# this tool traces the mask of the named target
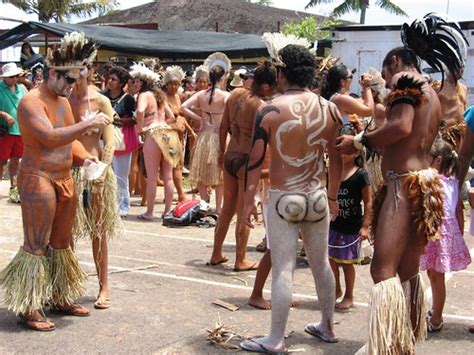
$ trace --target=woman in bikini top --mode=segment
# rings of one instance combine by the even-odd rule
[[[367,117],[373,115],[374,105],[374,99],[370,87],[372,78],[368,73],[361,76],[360,84],[362,89],[362,101],[349,95],[349,91],[353,80],[353,73],[344,64],[340,63],[340,64],[335,65],[329,69],[326,85],[322,91],[322,96],[331,101],[337,106],[341,114],[344,124],[351,122],[357,122],[357,116]]]

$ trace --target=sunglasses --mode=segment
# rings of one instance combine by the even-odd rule
[[[59,72],[58,71],[58,75],[62,76],[64,77],[67,84],[72,85],[76,83],[77,82],[77,78],[70,77],[67,73]]]

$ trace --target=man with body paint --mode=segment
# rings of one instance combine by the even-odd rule
[[[328,234],[330,214],[336,215],[338,211],[337,194],[340,184],[341,158],[334,148],[342,121],[335,105],[311,92],[308,87],[312,82],[316,64],[315,57],[302,45],[289,44],[280,50],[270,53],[278,71],[278,89],[282,94],[260,107],[255,121],[253,142],[247,167],[248,179],[244,202],[243,220],[252,228],[250,218],[256,211],[254,199],[267,147],[270,149],[271,162],[269,171],[270,187],[268,209],[268,234],[272,265],[272,313],[271,332],[267,337],[250,339],[240,344],[243,350],[258,352],[280,352],[285,350],[284,335],[292,298],[292,280],[296,261],[298,238],[301,233],[315,283],[322,314],[321,323],[309,323],[304,330],[326,342],[337,342],[333,326],[333,315],[335,303],[335,283],[328,259]],[[329,155],[329,179],[323,157],[326,151]],[[263,39],[271,42],[275,35],[265,34]]]
[[[431,147],[437,135],[442,117],[442,111],[438,95],[421,74],[420,58],[428,63],[435,69],[445,68],[455,77],[463,65],[464,35],[456,24],[448,23],[434,14],[428,14],[424,18],[402,26],[401,38],[405,46],[392,49],[384,58],[382,74],[391,93],[385,98],[387,123],[382,127],[372,132],[363,131],[355,136],[345,135],[339,138],[337,148],[343,154],[350,154],[365,148],[369,150],[383,148],[382,172],[386,181],[375,197],[372,227],[374,234],[374,254],[371,266],[371,275],[375,284],[371,291],[368,344],[357,353],[380,354],[415,354],[415,341],[426,339],[427,329],[426,317],[427,312],[421,276],[419,272],[420,257],[428,240],[439,239],[438,232],[443,216],[443,188],[436,170],[429,168],[435,158],[430,155]]]
[[[18,110],[18,119],[24,142],[24,151],[19,170],[18,185],[20,194],[24,234],[24,243],[14,258],[0,274],[0,283],[4,292],[4,302],[19,318],[19,322],[30,329],[41,331],[55,330],[55,325],[46,319],[42,308],[48,303],[51,307],[51,311],[67,315],[80,316],[90,315],[88,309],[76,303],[76,299],[84,292],[83,284],[87,276],[80,266],[70,247],[77,202],[77,197],[71,175],[71,167],[74,159],[78,163],[88,159],[94,159],[76,139],[92,129],[101,128],[111,123],[111,119],[102,113],[93,115],[75,125],[73,113],[66,98],[70,93],[86,60],[96,52],[95,44],[88,41],[80,34],[73,32],[62,39],[60,48],[48,51],[47,66],[45,73],[45,82],[25,96],[20,102]]]

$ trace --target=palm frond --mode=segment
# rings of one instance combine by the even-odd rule
[[[307,9],[311,7],[315,7],[315,6],[320,4],[323,3],[330,3],[335,1],[333,0],[310,0],[310,1],[305,7],[305,9]]]
[[[343,15],[352,11],[359,11],[360,9],[360,1],[354,0],[347,0],[332,10],[331,16],[338,17],[342,16]]]
[[[402,16],[408,16],[408,14],[402,9],[391,1],[385,0],[377,0],[375,5],[391,13]]]
[[[10,4],[27,13],[37,13],[37,6],[36,1],[28,0],[8,0],[10,1],[5,0],[1,0],[1,2],[6,4]]]

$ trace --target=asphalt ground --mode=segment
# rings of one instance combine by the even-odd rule
[[[29,331],[17,325],[16,317],[0,302],[0,354],[21,353],[54,353],[61,354],[82,353],[129,354],[133,353],[186,354],[212,354],[234,352],[216,347],[206,340],[208,330],[214,330],[218,322],[235,334],[244,337],[265,335],[269,330],[271,312],[258,310],[246,304],[255,279],[255,271],[238,273],[233,271],[235,253],[234,224],[230,228],[224,248],[230,262],[216,267],[206,266],[211,253],[213,241],[213,229],[196,227],[168,228],[161,225],[161,221],[151,222],[139,221],[136,216],[144,211],[144,207],[132,206],[129,217],[124,220],[123,236],[109,243],[109,266],[112,307],[107,310],[94,310],[93,304],[98,291],[98,284],[93,263],[90,241],[79,241],[76,253],[83,267],[90,274],[86,294],[78,301],[91,309],[91,317],[83,318],[52,315],[46,310],[47,316],[56,323],[57,330],[46,333]],[[298,257],[294,281],[294,298],[301,300],[300,307],[291,309],[287,327],[287,345],[292,351],[313,354],[353,354],[365,343],[367,332],[368,298],[372,284],[368,265],[358,266],[355,287],[355,307],[349,312],[335,314],[335,329],[340,341],[335,344],[324,343],[302,331],[306,323],[320,321],[320,313],[313,280],[305,258]],[[474,267],[471,263],[467,270],[447,275],[447,299],[444,314],[445,325],[441,332],[429,334],[428,340],[417,345],[417,354],[468,354],[473,350],[474,334],[468,333],[467,326],[474,323]],[[0,182],[0,270],[5,267],[17,251],[23,240],[20,205],[7,203],[8,182]],[[264,234],[263,225],[258,225],[251,235],[248,250],[249,259],[259,260],[263,254],[254,251]],[[216,299],[236,305],[240,309],[231,311],[213,304]],[[474,238],[466,232],[465,240],[474,255]],[[164,205],[157,202],[155,215],[160,216]],[[270,278],[266,285],[265,297],[270,297]],[[228,343],[239,344],[237,335]],[[132,198],[132,204],[138,204],[139,198]]]

